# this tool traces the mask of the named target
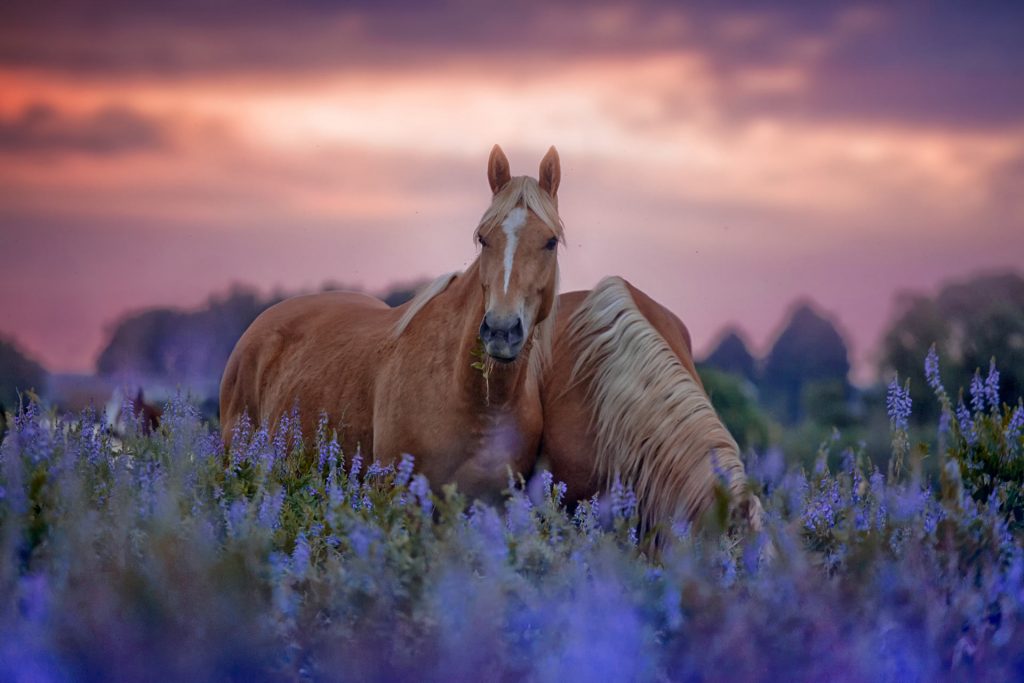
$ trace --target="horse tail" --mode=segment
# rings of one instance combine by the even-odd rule
[[[642,534],[672,521],[698,522],[711,507],[719,492],[727,492],[733,521],[738,513],[754,528],[760,528],[763,512],[756,496],[750,495],[738,445],[717,415],[698,378],[694,376],[658,330],[640,310],[625,280],[610,276],[599,282],[569,319],[565,334],[575,358],[570,384],[582,383],[590,413],[592,430],[596,437],[595,470],[599,481],[610,487],[616,476],[633,489],[637,498]]]

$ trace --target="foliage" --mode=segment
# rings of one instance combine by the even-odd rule
[[[666,529],[667,543],[656,556],[646,556],[635,543],[636,498],[619,484],[610,497],[583,502],[570,513],[563,504],[564,487],[543,475],[526,490],[513,481],[500,508],[467,502],[452,486],[434,493],[408,457],[394,465],[367,464],[359,454],[343,454],[322,420],[315,436],[296,433],[297,415],[285,416],[274,435],[240,424],[229,451],[181,398],[166,406],[164,424],[156,434],[144,437],[131,425],[118,437],[94,414],[57,418],[33,402],[17,419],[0,450],[0,678],[28,680],[391,680],[403,678],[422,680],[924,680],[1015,679],[1024,671],[1024,552],[1020,544],[1021,407],[991,406],[984,379],[985,403],[960,411],[950,400],[940,488],[922,480],[920,458],[910,448],[905,473],[897,478],[880,471],[855,448],[833,453],[833,441],[825,440],[810,471],[786,466],[782,453],[771,449],[747,464],[768,513],[764,533],[732,537],[693,533],[683,524]],[[903,448],[910,406],[899,383],[890,400],[891,441]]]
[[[721,338],[713,350],[702,362],[703,366],[713,368],[719,371],[739,376],[750,382],[756,383],[758,376],[757,361],[750,352],[745,341],[737,330],[731,328]]]
[[[1024,394],[1024,276],[1012,273],[977,276],[962,282],[953,282],[942,287],[935,297],[905,294],[898,300],[899,314],[883,337],[880,370],[885,377],[895,372],[912,379],[911,389],[914,402],[922,402],[930,394],[920,370],[928,350],[934,343],[943,360],[942,379],[949,387],[967,384],[976,367],[986,368],[993,356],[1001,361],[1003,387],[1011,397]],[[932,421],[938,417],[938,407],[926,401],[916,414],[919,420]]]
[[[45,388],[46,372],[41,365],[29,357],[11,340],[0,337],[0,414],[5,406],[12,411],[19,404],[18,393],[33,390],[40,393]]]
[[[700,377],[716,411],[743,451],[752,448],[762,450],[775,441],[777,428],[758,406],[755,386],[730,373],[721,371],[714,367],[702,365],[698,369]]]
[[[804,390],[810,383],[839,382],[845,399],[849,394],[848,376],[850,368],[846,345],[833,323],[814,310],[808,303],[797,307],[766,358],[759,383],[766,404],[778,418],[791,425],[805,417]]]
[[[278,301],[280,297],[261,298],[255,291],[236,287],[223,297],[212,297],[202,308],[192,311],[163,308],[154,308],[126,316],[112,329],[111,338],[97,359],[97,371],[104,375],[126,375],[160,378],[174,377],[190,383],[198,379],[219,379],[231,350],[244,331],[261,312]]]
[[[1024,404],[1019,398],[1016,405],[1010,406],[1000,400],[1000,374],[992,361],[984,381],[977,370],[970,386],[970,408],[965,401],[962,389],[955,406],[942,383],[937,350],[933,345],[926,358],[925,373],[928,383],[938,400],[941,412],[938,430],[940,448],[947,442],[946,453],[958,467],[956,473],[975,502],[996,504],[1001,508],[1011,529],[1016,532],[1024,531]]]

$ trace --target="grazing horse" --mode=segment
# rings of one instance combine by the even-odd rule
[[[698,523],[715,501],[716,484],[721,480],[733,504],[732,523],[744,519],[754,528],[760,528],[762,512],[759,500],[749,492],[738,446],[713,409],[693,363],[689,332],[678,317],[620,277],[607,277],[591,292],[573,292],[560,295],[552,359],[541,386],[544,421],[542,451],[555,479],[566,483],[568,501],[579,501],[609,488],[617,475],[637,496],[642,531],[662,532],[674,521]]]
[[[565,239],[556,203],[561,164],[553,146],[541,161],[538,179],[511,176],[506,155],[495,145],[487,162],[492,201],[473,234],[481,253],[464,273],[442,276],[407,304],[393,309],[375,298],[356,293],[329,292],[289,299],[263,312],[240,338],[227,363],[220,391],[222,434],[227,443],[242,417],[272,429],[297,401],[304,434],[311,434],[322,412],[338,430],[342,448],[351,454],[358,448],[387,465],[406,453],[416,456],[416,468],[436,486],[453,481],[468,495],[494,497],[506,486],[508,472],[527,473],[536,461],[542,425],[539,378],[550,350],[558,283],[557,245]]]

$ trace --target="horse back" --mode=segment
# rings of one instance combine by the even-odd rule
[[[232,432],[243,415],[247,415],[254,425],[273,429],[283,415],[291,410],[298,399],[303,432],[307,437],[312,434],[321,413],[326,413],[333,424],[342,427],[344,441],[360,442],[367,449],[372,435],[372,373],[388,341],[389,331],[397,318],[396,311],[375,298],[353,292],[326,292],[287,299],[269,308],[256,318],[239,340],[229,358],[222,381],[220,395],[222,436],[229,443]]]

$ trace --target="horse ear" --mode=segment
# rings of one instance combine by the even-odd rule
[[[509,162],[499,145],[495,144],[491,150],[488,165],[488,180],[493,193],[497,194],[511,179]]]
[[[539,186],[553,198],[557,197],[556,196],[560,181],[560,162],[558,153],[555,147],[551,146],[541,162],[539,172]]]

